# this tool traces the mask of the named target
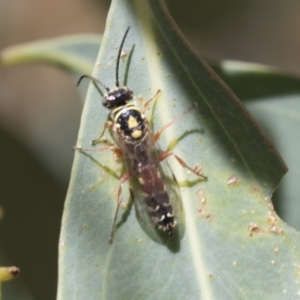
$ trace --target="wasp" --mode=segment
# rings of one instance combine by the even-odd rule
[[[115,76],[115,89],[111,90],[99,80],[88,75],[80,76],[77,86],[83,78],[87,78],[100,85],[107,91],[103,98],[103,106],[109,110],[109,119],[105,124],[101,134],[98,138],[92,141],[92,145],[105,141],[103,138],[105,131],[108,129],[112,131],[118,147],[111,146],[104,149],[111,149],[121,156],[126,167],[126,172],[120,179],[117,205],[109,242],[112,243],[116,228],[116,224],[119,208],[122,202],[122,192],[123,184],[130,179],[130,190],[139,219],[143,225],[153,227],[160,232],[168,236],[172,236],[177,225],[179,216],[182,212],[181,201],[177,184],[175,188],[165,176],[161,165],[166,158],[173,154],[172,152],[161,152],[157,146],[157,141],[164,130],[170,126],[184,115],[190,111],[191,107],[169,123],[164,126],[154,135],[151,125],[145,116],[145,110],[149,103],[161,93],[160,89],[153,98],[144,103],[143,109],[141,109],[133,102],[134,92],[125,86],[121,87],[119,83],[119,68],[120,60],[124,43],[130,28],[128,27],[122,39],[117,56]],[[189,167],[182,159],[175,155],[176,160],[184,167],[188,169],[204,179],[207,179],[197,171]],[[139,197],[134,197],[135,193]],[[83,150],[83,148],[77,148]]]

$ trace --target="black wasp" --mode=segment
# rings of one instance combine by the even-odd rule
[[[123,37],[119,48],[116,65],[116,88],[112,91],[100,81],[88,75],[84,75],[79,79],[78,85],[83,78],[89,78],[95,83],[99,84],[108,92],[103,98],[103,106],[110,110],[109,120],[105,123],[104,128],[98,139],[92,141],[93,146],[102,140],[102,138],[107,128],[112,130],[119,148],[113,147],[108,147],[121,155],[126,166],[126,173],[121,177],[118,192],[118,201],[113,224],[110,240],[112,242],[116,227],[116,222],[118,214],[119,208],[122,202],[122,187],[124,182],[130,179],[131,193],[135,195],[134,202],[139,218],[143,225],[154,227],[160,232],[164,232],[168,235],[172,237],[174,229],[177,225],[177,220],[182,212],[180,196],[177,185],[164,179],[161,165],[163,160],[172,154],[171,152],[160,152],[156,145],[157,141],[164,130],[189,111],[189,109],[172,121],[164,126],[154,135],[151,127],[148,121],[144,116],[144,112],[147,106],[160,92],[160,91],[151,99],[144,103],[143,111],[137,107],[133,101],[133,92],[125,86],[120,88],[119,81],[119,65],[123,46],[127,35],[130,28],[128,27]],[[183,160],[175,155],[180,164],[205,179],[206,177],[186,165]]]

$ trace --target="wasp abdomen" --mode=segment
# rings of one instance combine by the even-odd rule
[[[173,213],[173,209],[169,201],[169,197],[167,193],[165,192],[161,192],[153,195],[149,195],[145,197],[145,201],[147,205],[149,213],[153,222],[157,228],[158,229],[165,232],[169,235],[173,235],[173,229],[176,225],[176,221],[174,219]]]
[[[139,170],[139,180],[144,197],[148,210],[150,216],[154,225],[155,225],[157,229],[165,232],[169,235],[173,235],[173,229],[177,224],[173,214],[173,208],[170,202],[169,196],[165,189],[164,183],[161,177],[158,169],[153,165],[149,165],[140,169]]]

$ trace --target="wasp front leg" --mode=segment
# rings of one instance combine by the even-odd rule
[[[83,148],[80,146],[74,146],[73,148],[74,150],[85,151],[92,152],[104,151],[109,150],[113,152],[118,158],[122,156],[122,152],[120,148],[113,146],[104,146],[97,149],[87,148]]]
[[[113,129],[114,125],[115,124],[111,121],[108,121],[104,124],[104,128],[103,128],[102,132],[98,138],[91,141],[91,144],[94,145],[95,145],[100,142],[107,142],[107,140],[106,139],[102,139],[103,136],[107,128],[112,129]]]
[[[144,101],[142,113],[144,116],[145,112],[146,109],[150,103],[151,102],[158,97],[158,95],[162,92],[160,91],[162,90],[158,89],[155,95],[150,99],[145,102]]]

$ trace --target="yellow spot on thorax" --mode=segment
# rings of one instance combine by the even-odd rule
[[[132,129],[136,127],[139,125],[137,119],[134,117],[133,116],[129,116],[128,123],[128,128],[131,129]],[[142,135],[142,130],[136,129],[138,130],[134,130],[131,134],[131,137],[135,139],[137,139],[141,137]]]
[[[128,127],[131,129],[138,126],[138,123],[135,117],[131,116],[129,116],[128,123]]]
[[[136,130],[131,133],[132,138],[137,139],[141,137],[142,135],[142,130]]]

